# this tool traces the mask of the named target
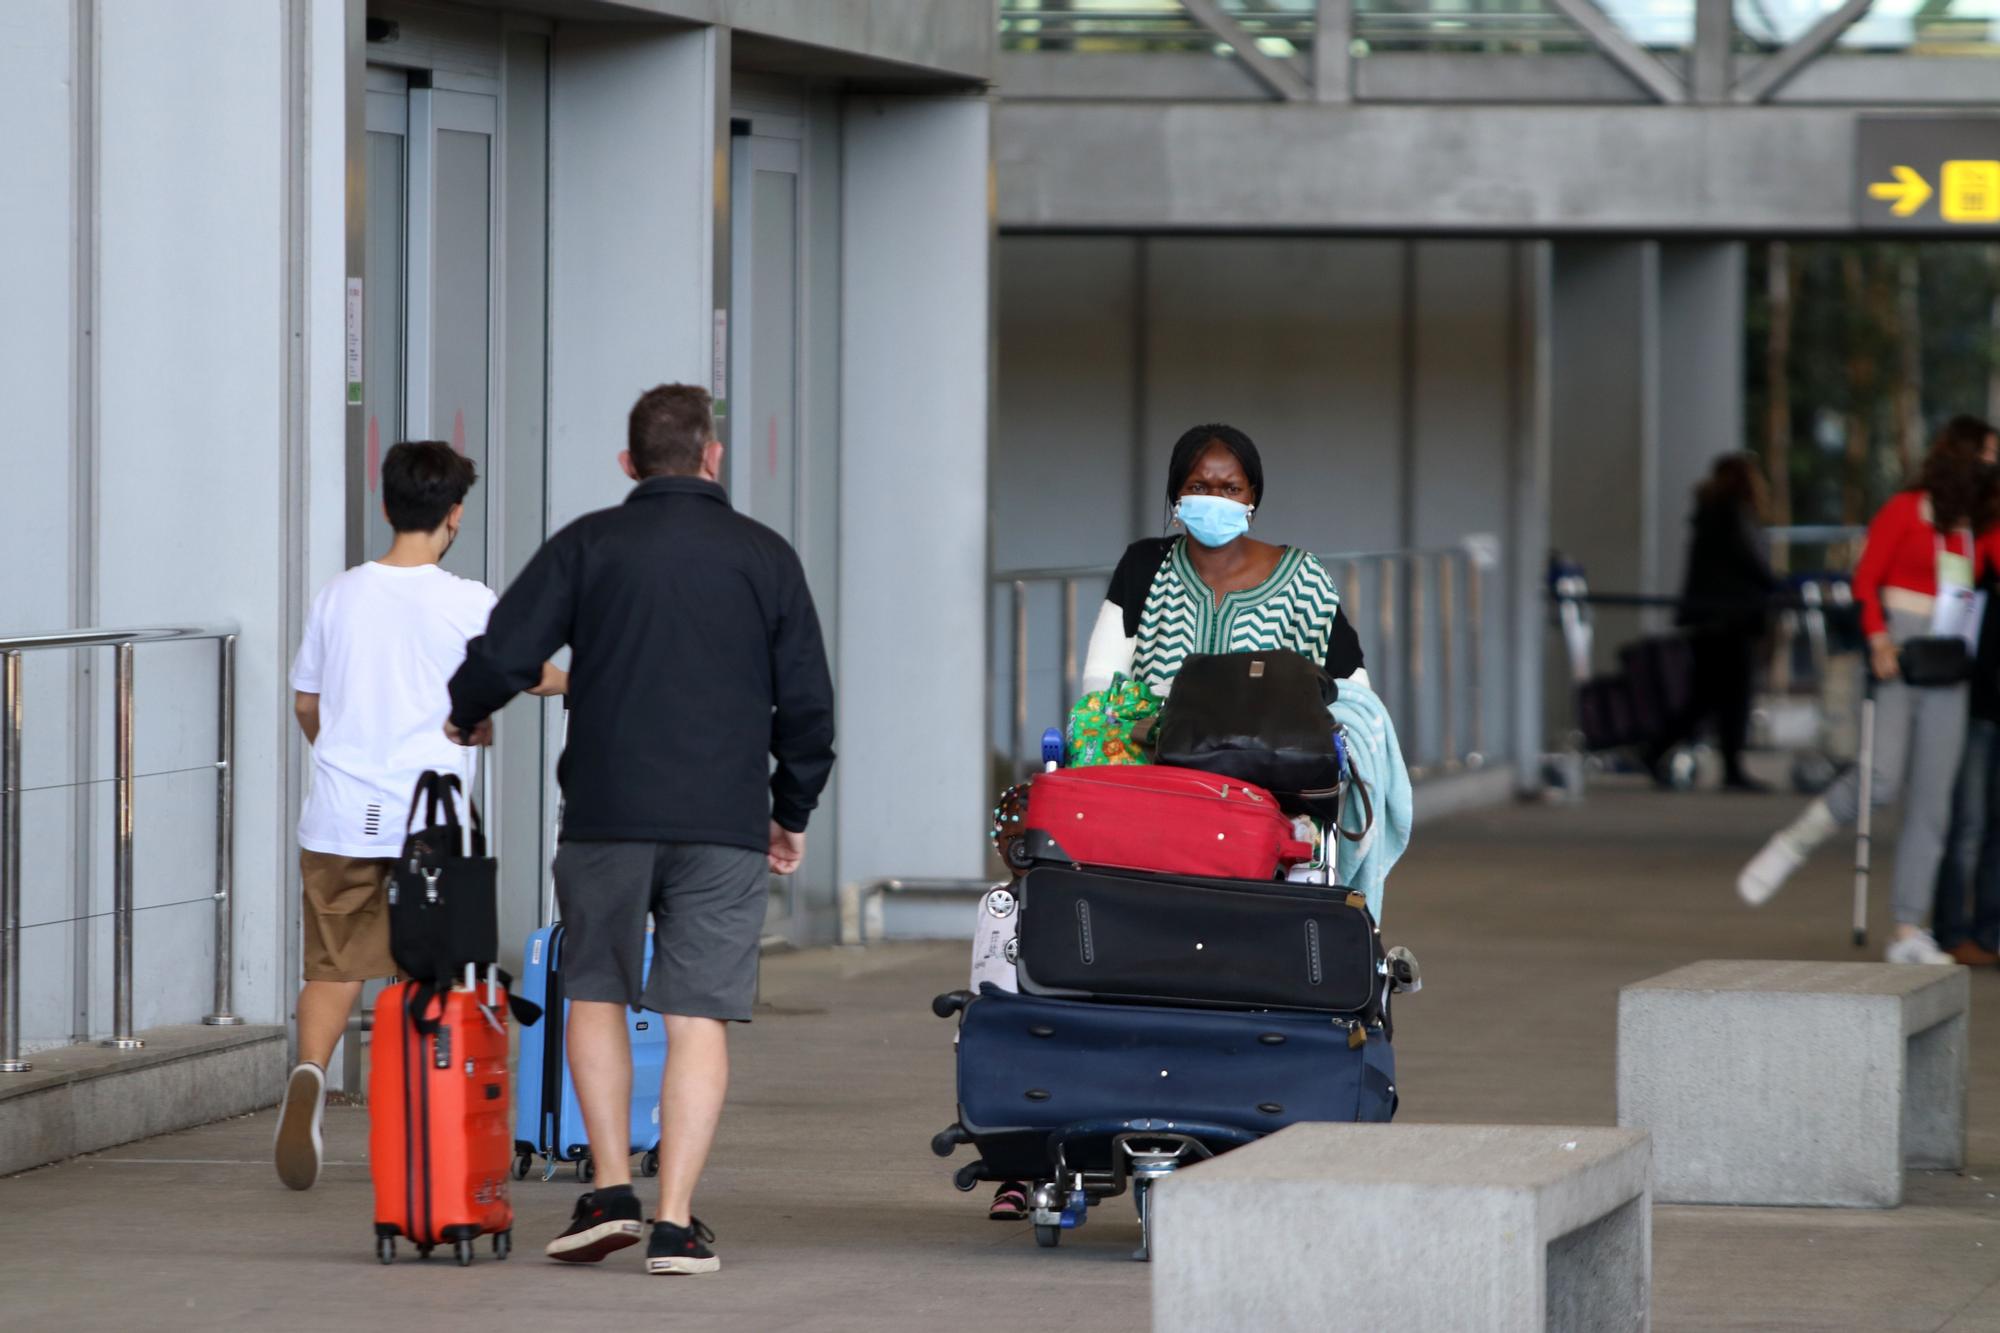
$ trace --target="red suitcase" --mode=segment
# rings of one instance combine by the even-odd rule
[[[1195,770],[1153,765],[1117,765],[1054,770],[1036,776],[1029,787],[1022,836],[1008,845],[1008,859],[1019,871],[1043,861],[1215,878],[1272,880],[1290,866],[1313,859],[1313,845],[1296,837],[1293,823],[1270,794],[1257,786]]]
[[[475,1239],[492,1233],[494,1253],[504,1260],[511,1246],[510,1168],[514,1149],[509,1100],[509,994],[495,982],[441,993],[404,981],[385,989],[377,1004],[370,1068],[370,1167],[374,1186],[377,1253],[383,1263],[393,1262],[397,1235],[410,1240],[424,1256],[437,1244],[450,1245],[460,1265],[471,1263]]]

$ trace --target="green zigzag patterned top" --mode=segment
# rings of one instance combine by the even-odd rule
[[[1224,594],[1219,603],[1191,565],[1184,538],[1176,542],[1156,574],[1143,605],[1132,674],[1163,697],[1189,654],[1291,649],[1324,665],[1340,599],[1330,575],[1314,556],[1298,548],[1287,548],[1272,574],[1254,588]]]

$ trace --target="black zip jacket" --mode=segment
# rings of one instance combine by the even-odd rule
[[[548,541],[499,601],[450,684],[453,723],[472,728],[539,679],[543,663],[565,644],[571,647],[569,740],[558,769],[565,799],[565,840],[707,842],[764,850],[771,820],[794,832],[803,832],[834,764],[834,698],[821,631],[799,559],[784,538],[733,510],[722,487],[696,477],[646,479],[621,506],[584,515]]]

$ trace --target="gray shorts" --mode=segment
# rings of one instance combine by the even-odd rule
[[[616,842],[563,842],[554,861],[556,889],[565,930],[561,965],[568,999],[619,1003],[671,1015],[749,1022],[756,990],[761,936],[768,905],[767,855],[739,847],[700,843]],[[654,921],[652,968],[648,978],[642,972],[648,914]]]

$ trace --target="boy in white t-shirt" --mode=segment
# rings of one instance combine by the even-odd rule
[[[297,1006],[300,1062],[291,1075],[276,1134],[275,1155],[279,1177],[293,1189],[310,1189],[319,1174],[326,1068],[366,980],[397,975],[389,944],[386,887],[416,780],[427,769],[462,773],[470,786],[472,754],[443,735],[450,701],[446,683],[464,659],[467,640],[483,632],[496,595],[488,588],[438,567],[462,523],[464,497],[477,479],[474,464],[443,442],[397,443],[383,459],[380,472],[384,509],[395,536],[386,555],[340,574],[321,589],[311,608],[291,675],[297,720],[313,751],[313,782],[299,822],[304,923],[303,984]],[[552,665],[533,694],[560,693],[567,681]]]

